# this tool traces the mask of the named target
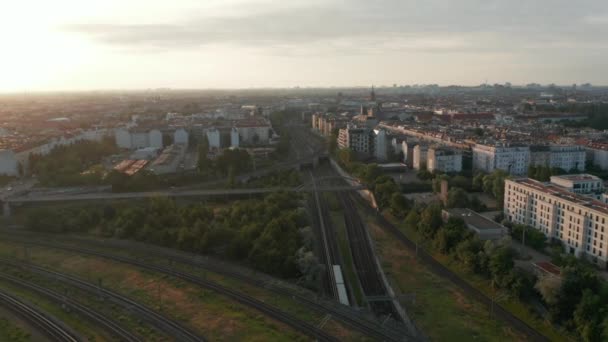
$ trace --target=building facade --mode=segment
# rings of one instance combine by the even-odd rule
[[[360,128],[350,124],[347,127],[339,130],[338,143],[339,148],[348,148],[355,152],[369,154],[373,151],[373,147],[370,141],[370,132],[368,128]]]
[[[0,150],[0,175],[13,176],[19,176],[19,163],[14,152],[11,150]]]
[[[593,143],[589,145],[588,144],[587,148],[587,155],[592,162],[594,166],[601,168],[603,170],[608,170],[608,144],[602,143]]]
[[[413,169],[417,170],[426,169],[427,165],[426,166],[428,155],[427,156],[428,150],[428,146],[419,144],[413,148],[412,159],[412,165]]]
[[[551,168],[559,168],[568,171],[584,172],[585,168],[586,152],[583,147],[574,145],[545,145],[541,146],[530,146],[530,165],[535,166],[547,166]]]
[[[428,150],[427,155],[427,168],[431,173],[436,171],[446,173],[457,173],[462,171],[462,154],[458,151],[452,149],[433,146]]]
[[[240,144],[240,136],[237,128],[235,127],[234,126],[231,130],[230,135],[230,146],[234,148],[238,148]]]
[[[373,149],[374,157],[379,161],[384,161],[388,160],[388,147],[387,134],[385,130],[381,129],[374,129],[372,132],[374,141],[373,145]]]
[[[597,199],[597,182],[589,175],[571,175],[567,176],[554,177],[551,182],[545,183],[526,178],[516,179],[509,179],[505,180],[504,203],[504,213],[506,218],[513,223],[526,225],[538,230],[550,238],[561,242],[567,252],[578,257],[584,257],[603,267],[607,266],[608,242],[608,204]]]
[[[522,175],[527,174],[530,157],[530,149],[526,146],[493,146],[477,144],[472,147],[473,170],[476,170],[490,173],[496,170],[502,170],[513,175]]]

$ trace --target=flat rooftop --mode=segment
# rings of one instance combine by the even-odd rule
[[[545,261],[542,261],[534,263],[534,266],[546,273],[549,273],[558,276],[561,274],[561,269],[557,266],[550,262]]]
[[[573,181],[589,181],[594,180],[592,181],[602,180],[598,177],[593,175],[587,174],[571,174],[569,175],[568,175],[551,176],[551,178],[559,179],[563,179]]]
[[[443,209],[450,214],[450,218],[461,218],[466,224],[474,227],[478,230],[501,230],[506,228],[504,226],[477,213],[469,209],[463,208],[455,208],[451,209]]]
[[[564,188],[550,183],[545,183],[527,178],[521,178],[519,179],[507,180],[523,185],[550,195],[578,205],[584,206],[588,208],[608,215],[608,205],[600,201],[587,196],[582,195],[571,192]]]

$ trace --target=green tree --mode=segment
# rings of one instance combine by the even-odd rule
[[[405,219],[404,222],[407,227],[411,229],[417,229],[418,225],[420,221],[420,216],[416,210],[410,210]]]
[[[550,307],[550,312],[552,320],[557,323],[562,323],[567,322],[572,319],[572,315],[581,299],[584,290],[588,289],[595,293],[599,290],[599,280],[595,271],[578,266],[563,268],[562,277],[562,283],[558,294],[556,303]]]
[[[430,205],[422,211],[420,221],[418,225],[418,230],[422,233],[424,238],[429,240],[433,239],[436,233],[442,224],[441,211],[441,206],[435,204]]]
[[[211,165],[211,162],[208,158],[209,148],[209,144],[207,138],[203,138],[199,144],[197,149],[198,151],[198,156],[197,167],[200,173],[201,172],[202,172],[210,169]]]
[[[447,206],[449,208],[466,208],[470,207],[470,202],[467,193],[463,189],[459,188],[451,188],[448,193]]]
[[[394,192],[391,196],[390,203],[390,208],[392,213],[395,217],[402,218],[406,215],[409,205],[407,200],[402,194],[398,192]]]
[[[483,173],[479,173],[475,175],[472,181],[472,185],[473,189],[479,191],[483,191],[484,189],[484,175]]]
[[[509,247],[500,246],[495,249],[490,255],[489,264],[489,269],[494,279],[499,283],[501,283],[501,277],[507,275],[514,265],[513,256],[513,250]]]
[[[470,272],[475,272],[479,270],[478,263],[478,256],[481,251],[482,254],[483,247],[481,242],[477,237],[461,241],[455,248],[455,253],[456,259],[460,261],[465,268]]]
[[[583,340],[588,342],[601,341],[606,339],[602,339],[602,323],[606,309],[606,305],[602,303],[600,297],[589,289],[584,289],[582,295],[581,300],[577,305],[573,314],[573,318],[577,331]]]

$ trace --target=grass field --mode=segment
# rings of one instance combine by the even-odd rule
[[[106,260],[38,247],[28,247],[29,258],[36,263],[68,273],[77,275],[96,283],[101,278],[104,285],[134,298],[152,307],[160,308],[158,293],[161,292],[160,302],[164,311],[194,327],[198,327],[205,336],[217,340],[282,340],[286,338],[290,340],[306,339],[306,337],[248,307],[243,306],[225,297],[178,280],[161,277],[144,270],[139,271],[131,266]],[[252,286],[231,278],[190,266],[171,262],[171,267],[197,275],[251,296],[316,326],[325,317],[321,313],[308,309],[290,297],[278,295],[264,289]],[[331,319],[324,325],[323,329],[342,340],[357,341],[366,341],[364,336],[335,320]],[[25,251],[22,245],[0,243],[1,254],[23,259]],[[122,254],[155,263],[169,265],[166,259],[153,256],[145,256],[125,250],[111,250],[115,254]],[[200,305],[200,310],[190,304]]]
[[[32,335],[27,330],[27,329],[19,325],[19,324],[8,318],[8,315],[0,314],[0,341],[24,342],[32,340]]]
[[[144,304],[161,311],[165,314],[200,332],[209,339],[222,341],[237,340],[266,341],[307,340],[306,337],[284,325],[269,318],[247,307],[243,306],[215,293],[175,279],[171,279],[149,272],[114,262],[46,249],[29,247],[30,260],[36,264],[55,269],[68,274],[76,275],[95,283],[101,279],[102,286],[128,296]],[[2,246],[2,251],[10,251]]]
[[[521,320],[525,322],[536,330],[540,332],[552,341],[565,341],[575,339],[562,329],[557,328],[534,313],[528,307],[518,300],[504,296],[500,292],[494,293],[488,280],[478,275],[466,271],[456,262],[449,256],[434,253],[432,257],[465,280],[486,295],[491,296],[501,297],[506,298],[498,303]],[[409,238],[414,241],[419,240],[418,233],[407,229],[403,223],[397,223],[397,219],[387,214],[385,216],[391,221]],[[421,246],[427,251],[430,250],[427,243]]]
[[[41,309],[51,315],[64,322],[77,333],[91,341],[108,341],[112,340],[96,327],[87,321],[82,319],[78,314],[64,310],[56,303],[45,298],[37,294],[24,289],[11,283],[3,281],[0,281],[0,288],[20,298]]]
[[[389,279],[394,290],[402,295],[401,303],[410,317],[421,331],[431,340],[436,341],[524,341],[525,337],[503,323],[489,317],[489,311],[487,307],[469,298],[452,283],[437,276],[417,261],[414,254],[402,246],[400,242],[389,235],[380,228],[372,217],[366,216],[367,220],[381,260],[383,268]]]

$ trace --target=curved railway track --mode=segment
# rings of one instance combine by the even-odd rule
[[[0,291],[0,301],[13,311],[18,314],[41,330],[46,335],[54,341],[69,342],[79,342],[83,341],[80,337],[76,336],[73,332],[66,328],[66,326],[58,320],[43,312],[38,308],[28,303],[27,303],[12,295],[3,291]]]
[[[230,267],[225,267],[218,263],[206,262],[196,255],[185,252],[171,250],[166,248],[134,242],[119,240],[95,241],[85,238],[71,238],[67,240],[100,248],[114,248],[127,249],[143,253],[151,254],[158,257],[166,258],[184,265],[212,272],[235,279],[252,286],[265,289],[275,294],[291,298],[315,311],[330,315],[335,319],[356,330],[379,341],[394,341],[417,340],[410,335],[405,326],[399,327],[384,325],[372,320],[349,308],[318,299],[308,294],[265,280],[253,276],[249,276]],[[32,234],[24,231],[5,237],[26,244],[36,244],[44,247],[61,249],[66,246],[56,243],[51,243],[48,239],[44,242],[36,242],[32,240],[17,239],[14,235],[19,235],[30,238],[36,237]]]
[[[311,324],[296,318],[272,306],[258,300],[252,297],[241,293],[213,282],[193,275],[188,273],[179,271],[166,267],[142,262],[131,258],[109,254],[89,249],[40,242],[26,241],[19,240],[23,243],[64,250],[82,254],[90,255],[114,261],[132,265],[149,270],[175,277],[189,282],[224,295],[238,302],[255,309],[307,335],[320,341],[339,341],[335,337]]]
[[[32,291],[42,295],[56,302],[65,304],[74,310],[85,316],[91,321],[121,340],[121,341],[132,342],[142,341],[141,339],[124,328],[114,321],[92,309],[86,306],[68,298],[56,292],[51,290],[16,277],[5,274],[0,274],[0,279],[10,282],[18,286]]]
[[[196,342],[205,341],[205,339],[178,323],[169,319],[146,306],[141,304],[122,295],[90,283],[76,277],[23,262],[18,262],[6,259],[0,258],[0,263],[17,267],[24,267],[29,269],[34,272],[53,279],[58,280],[87,292],[94,293],[101,293],[106,297],[126,308],[137,311],[147,320],[151,322],[160,330],[174,337],[179,337],[179,341],[189,341]]]

